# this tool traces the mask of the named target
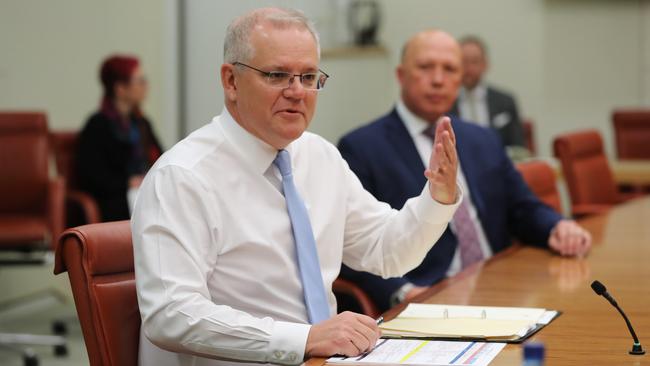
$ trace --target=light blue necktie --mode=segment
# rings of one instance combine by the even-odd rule
[[[283,190],[292,228],[296,249],[299,270],[303,286],[304,298],[310,323],[315,324],[330,318],[329,307],[324,286],[314,237],[307,210],[294,184],[289,153],[285,150],[280,150],[273,163],[281,171]]]

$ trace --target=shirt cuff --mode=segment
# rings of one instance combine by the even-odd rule
[[[307,324],[293,323],[279,321],[275,321],[272,333],[267,356],[268,362],[279,364],[295,365],[303,363],[306,344],[311,325]]]
[[[428,223],[435,224],[446,224],[450,222],[457,208],[462,201],[464,193],[460,185],[456,182],[457,190],[457,194],[455,202],[451,204],[443,204],[438,202],[432,198],[429,188],[429,184],[427,181],[414,207],[416,212],[417,217]]]

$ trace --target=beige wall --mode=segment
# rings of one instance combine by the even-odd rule
[[[131,53],[140,58],[150,82],[150,95],[144,107],[145,112],[151,117],[162,140],[168,147],[176,138],[175,102],[169,103],[175,90],[175,54],[169,51],[175,48],[174,37],[174,0],[143,0],[139,1],[117,0],[63,0],[51,1],[29,0],[2,0],[0,7],[0,42],[2,53],[0,60],[0,109],[38,109],[47,111],[51,129],[78,129],[91,112],[97,108],[101,93],[97,74],[100,62],[108,55],[114,52]]]
[[[614,150],[611,120],[611,112],[615,107],[638,106],[643,103],[644,83],[648,76],[648,70],[642,69],[643,55],[641,40],[646,32],[641,25],[640,1],[591,1],[569,0],[546,0],[546,24],[544,34],[544,60],[542,68],[544,97],[541,104],[542,109],[534,116],[538,123],[539,139],[549,145],[552,136],[567,130],[595,128],[602,132],[608,152],[613,156]]]
[[[538,142],[542,154],[549,155],[552,135],[573,129],[591,127],[600,129],[605,135],[609,151],[613,152],[609,114],[614,106],[650,105],[650,0],[493,0],[489,1],[461,0],[380,0],[383,12],[382,42],[388,49],[388,55],[345,58],[324,58],[322,67],[333,75],[328,87],[320,96],[319,107],[311,129],[334,142],[345,132],[387,111],[398,94],[393,72],[401,45],[407,37],[418,30],[433,26],[445,29],[457,36],[472,33],[481,34],[489,44],[491,58],[490,81],[516,94],[522,113],[536,120]],[[100,60],[111,52],[129,52],[140,56],[151,82],[151,94],[145,107],[166,147],[177,140],[176,35],[176,0],[111,1],[87,0],[38,1],[34,0],[3,0],[0,15],[0,42],[3,52],[0,62],[0,109],[37,108],[47,110],[53,129],[78,128],[97,104],[100,92],[96,74]],[[223,103],[218,76],[225,25],[235,16],[254,7],[274,4],[302,8],[317,21],[326,43],[341,37],[345,21],[335,14],[347,1],[286,0],[272,1],[241,0],[236,2],[187,0],[187,111],[185,119],[190,130],[202,125],[221,110]]]
[[[582,128],[597,128],[603,133],[609,153],[613,151],[609,112],[616,106],[650,105],[650,19],[650,6],[648,0],[549,0],[541,1],[501,0],[482,1],[468,0],[381,0],[384,21],[380,36],[388,51],[387,56],[377,56],[323,59],[323,68],[333,76],[327,87],[319,97],[319,108],[310,129],[335,142],[344,133],[387,111],[399,93],[393,73],[402,43],[414,32],[429,27],[443,28],[456,36],[472,33],[481,35],[489,45],[491,65],[487,79],[516,95],[523,115],[533,118],[536,123],[537,142],[541,155],[551,155],[551,139],[555,134]],[[223,107],[217,74],[225,25],[235,15],[255,6],[277,4],[301,8],[317,21],[327,40],[333,38],[327,27],[333,21],[326,14],[346,1],[339,1],[328,7],[314,1],[241,1],[223,10],[223,4],[203,0],[190,2],[188,16],[190,25],[188,62],[190,66],[187,83],[189,99],[188,125],[193,129],[205,123]]]

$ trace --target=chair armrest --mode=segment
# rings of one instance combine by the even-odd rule
[[[615,205],[601,204],[577,204],[571,206],[572,214],[575,219],[583,218],[583,217],[591,215],[601,214],[606,212]]]
[[[364,291],[352,282],[339,278],[337,278],[332,285],[333,292],[337,292],[351,296],[358,302],[364,314],[374,318],[378,317],[380,314],[376,306]]]
[[[64,204],[65,200],[65,178],[58,176],[50,180],[48,187],[48,204],[47,211],[51,238],[50,239],[50,247],[54,249],[61,233],[63,232],[65,215],[65,208]]]
[[[621,202],[626,202],[633,199],[641,197],[647,194],[643,192],[643,187],[636,187],[639,189],[629,192],[619,192],[619,196],[621,200]]]
[[[66,199],[70,202],[72,202],[80,207],[84,214],[85,224],[99,223],[101,220],[101,218],[98,206],[95,200],[88,194],[84,192],[75,190],[69,190],[66,195]]]

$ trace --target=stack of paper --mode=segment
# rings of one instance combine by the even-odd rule
[[[440,341],[427,341],[382,339],[371,352],[355,357],[333,357],[327,360],[328,363],[335,364],[357,365],[376,364],[438,366],[463,365],[487,366],[504,347],[505,343],[462,342]]]
[[[391,337],[422,338],[461,338],[482,339],[500,341],[516,341],[520,340],[541,327],[547,324],[557,316],[559,312],[538,308],[522,308],[488,307],[443,305],[421,304],[411,304],[396,318],[380,326],[384,336]]]

